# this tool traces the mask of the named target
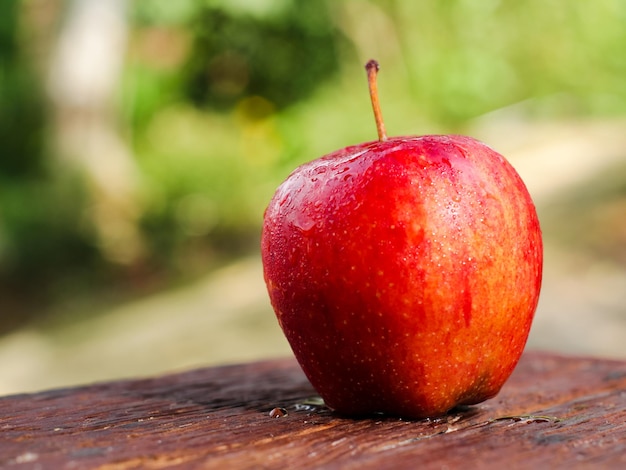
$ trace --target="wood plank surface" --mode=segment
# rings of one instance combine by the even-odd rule
[[[376,416],[365,419],[347,419],[335,415],[322,405],[294,360],[286,359],[195,370],[156,378],[121,381],[0,398],[0,468],[25,469],[258,468],[400,469],[405,468],[626,468],[626,362],[561,356],[526,352],[516,370],[497,397],[479,405],[452,412],[444,418],[416,421]]]

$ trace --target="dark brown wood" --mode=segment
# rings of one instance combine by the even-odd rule
[[[626,468],[626,362],[566,357],[541,353],[526,353],[498,397],[477,406],[454,412],[441,419],[410,421],[379,416],[366,419],[348,419],[336,416],[315,399],[316,395],[293,359],[287,359],[196,370],[157,378],[122,381],[0,398],[0,468],[82,469],[189,468],[339,468],[343,469],[384,468]]]

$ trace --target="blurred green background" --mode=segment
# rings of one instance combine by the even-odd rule
[[[0,394],[289,353],[266,300],[258,257],[259,232],[264,209],[275,188],[295,166],[346,145],[376,139],[363,66],[372,57],[381,63],[379,87],[388,134],[467,133],[483,139],[505,154],[517,166],[536,200],[546,239],[546,282],[530,346],[579,353],[626,356],[621,347],[626,329],[626,158],[626,4],[618,0],[525,1],[521,2],[451,0],[427,2],[367,0],[329,1],[273,0],[3,0],[0,15]]]

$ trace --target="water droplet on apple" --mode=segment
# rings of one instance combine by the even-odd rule
[[[316,223],[314,218],[310,217],[305,214],[297,214],[293,219],[293,225],[297,228],[301,230],[306,232],[310,230],[314,227]]]
[[[281,207],[288,203],[291,199],[291,195],[288,193],[287,193],[280,199],[279,204],[280,208]]]

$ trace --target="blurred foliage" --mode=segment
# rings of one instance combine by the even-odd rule
[[[75,220],[80,200],[70,188],[52,181],[48,177],[45,135],[48,115],[41,81],[32,62],[21,43],[20,0],[8,0],[2,3],[0,18],[0,331],[18,324],[29,308],[41,298],[41,280],[57,278],[61,269],[71,271],[74,266],[85,270],[87,258],[83,255],[85,249],[92,252],[92,259],[98,254],[89,244],[88,237],[76,230]]]
[[[536,114],[554,113],[587,115],[592,114],[622,113],[626,106],[626,83],[622,78],[626,70],[626,57],[622,51],[626,41],[626,4],[613,0],[600,0],[592,4],[579,0],[563,3],[554,1],[532,0],[518,2],[453,0],[433,3],[395,1],[393,13],[405,60],[411,71],[411,83],[418,92],[420,105],[425,105],[435,119],[450,122],[461,122],[482,113],[528,99],[552,98],[536,104]]]
[[[373,56],[382,64],[379,87],[389,134],[461,131],[470,119],[509,106],[531,118],[617,115],[626,112],[626,4],[617,0],[526,1],[520,2],[453,0],[427,2],[368,0],[325,1],[287,0],[134,0],[129,13],[129,44],[117,108],[123,132],[135,155],[141,178],[141,231],[149,248],[141,266],[117,266],[102,255],[84,218],[89,209],[80,181],[49,164],[55,157],[46,150],[47,102],[41,92],[45,78],[37,75],[25,56],[18,0],[5,0],[0,8],[0,278],[4,292],[22,284],[22,294],[35,286],[44,298],[77,290],[137,285],[137,277],[173,279],[202,272],[229,256],[256,249],[263,210],[277,184],[298,164],[345,145],[376,138],[362,65]]]
[[[340,38],[323,4],[302,0],[293,0],[277,11],[273,8],[260,14],[226,6],[208,6],[202,9],[193,21],[194,41],[186,72],[186,90],[191,99],[196,103],[222,109],[232,108],[243,97],[253,95],[261,96],[279,108],[307,99],[321,82],[330,78],[337,72],[339,64],[338,43]],[[259,108],[260,112],[272,110],[268,108]]]
[[[45,116],[41,93],[32,67],[25,58],[20,46],[18,34],[19,0],[8,0],[3,3],[0,18],[0,142],[2,146],[2,156],[0,160],[0,178],[30,177],[40,173],[43,162],[43,155],[42,151]]]

